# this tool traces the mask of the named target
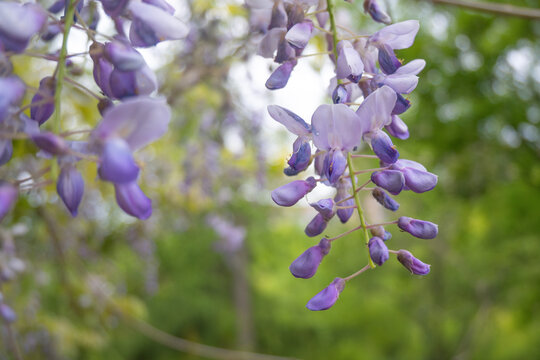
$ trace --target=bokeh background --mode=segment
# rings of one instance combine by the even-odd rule
[[[540,350],[540,22],[516,17],[487,14],[423,1],[404,0],[387,2],[394,20],[419,19],[421,27],[414,46],[397,54],[406,61],[421,57],[427,61],[409,111],[403,117],[409,126],[411,139],[395,142],[403,158],[417,160],[439,176],[439,185],[428,194],[401,194],[398,214],[438,222],[439,238],[424,241],[396,231],[388,246],[409,249],[433,268],[427,277],[413,277],[394,260],[349,282],[335,306],[326,312],[309,312],[304,304],[337,276],[346,276],[365,265],[366,251],[354,234],[337,242],[313,279],[297,280],[287,271],[291,261],[319,240],[307,238],[302,231],[314,212],[305,202],[292,208],[279,208],[270,201],[270,190],[289,181],[282,173],[293,139],[266,115],[266,105],[275,103],[289,108],[308,120],[318,104],[329,101],[326,89],[332,73],[327,56],[306,59],[294,70],[288,88],[271,93],[263,86],[273,64],[254,55],[258,36],[249,30],[246,11],[241,2],[214,0],[175,2],[179,15],[188,21],[193,31],[185,42],[157,47],[157,54],[144,53],[158,71],[162,93],[168,97],[174,114],[168,135],[137,155],[144,164],[143,190],[154,200],[154,214],[148,221],[134,221],[116,208],[112,187],[97,181],[95,165],[84,168],[87,187],[79,217],[71,220],[55,193],[53,186],[24,194],[13,212],[2,222],[3,244],[0,261],[5,268],[13,245],[26,270],[1,288],[5,299],[19,315],[13,330],[24,359],[183,359],[240,358],[219,349],[201,356],[201,347],[172,338],[166,334],[209,346],[305,359],[538,359]],[[73,89],[66,98],[65,117],[74,126],[95,125],[99,119],[95,101]],[[339,4],[337,18],[343,26],[366,33],[381,28],[362,13],[360,0]],[[37,84],[43,71],[50,71],[53,65],[20,56],[16,70],[27,82]],[[25,141],[15,141],[15,157],[20,162],[2,174],[18,174],[36,150]],[[391,219],[395,216],[368,205],[368,218]],[[13,359],[4,328],[0,359]],[[336,235],[355,225],[331,224],[324,234]],[[539,9],[537,0],[514,0],[511,4]],[[326,48],[322,37],[309,46],[313,52]],[[82,82],[91,69],[83,67]]]

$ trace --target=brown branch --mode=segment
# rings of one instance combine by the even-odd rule
[[[506,4],[486,2],[477,1],[455,0],[427,0],[432,3],[450,5],[483,12],[487,12],[499,15],[519,17],[527,19],[538,20],[540,19],[540,9],[528,8]]]

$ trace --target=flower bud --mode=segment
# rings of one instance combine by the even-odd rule
[[[415,168],[405,167],[402,171],[404,175],[405,180],[405,184],[407,188],[417,193],[421,193],[432,190],[436,185],[438,181],[438,177],[435,175],[429,172],[416,169]]]
[[[327,221],[319,212],[306,227],[305,230],[305,234],[310,237],[313,237],[319,235],[326,229],[327,225]]]
[[[73,217],[77,216],[79,206],[82,200],[84,189],[84,180],[81,174],[74,165],[68,164],[63,166],[57,181],[57,192],[67,208]]]
[[[327,179],[331,184],[335,184],[343,174],[347,167],[347,161],[342,151],[340,150],[330,150],[325,157],[324,163],[323,165],[324,169],[324,173]]]
[[[377,185],[388,191],[394,195],[398,195],[402,191],[405,184],[405,180],[403,175],[400,171],[396,170],[383,170],[375,172],[371,175],[371,180]]]
[[[31,137],[35,144],[42,150],[50,154],[55,155],[61,155],[66,153],[69,149],[67,144],[64,139],[50,132],[42,132],[31,135]]]
[[[338,43],[338,56],[336,68],[337,79],[345,79],[350,77],[357,78],[361,76],[364,69],[364,65],[360,56],[360,55],[354,48],[350,42],[346,40],[343,40]]]
[[[17,317],[15,313],[11,307],[4,303],[0,303],[0,316],[7,324],[15,322]]]
[[[154,74],[147,65],[146,65],[134,71],[122,71],[118,69],[114,69],[110,74],[109,84],[113,97],[120,99],[124,99],[130,97],[144,95],[150,95],[157,87],[157,80]]]
[[[296,57],[296,51],[287,41],[283,40],[278,43],[277,51],[276,55],[274,59],[275,62],[280,64],[289,61],[294,61]]]
[[[128,144],[122,139],[114,137],[105,141],[102,154],[100,158],[101,161],[98,169],[98,173],[101,179],[117,183],[129,183],[134,181],[137,179],[139,172],[139,168],[136,164]]]
[[[48,120],[55,110],[54,101],[56,81],[53,77],[45,77],[40,81],[39,90],[32,99],[31,104],[30,114],[32,119],[36,121],[41,125]]]
[[[416,237],[423,239],[432,239],[436,237],[438,233],[438,226],[432,222],[414,219],[409,217],[400,217],[398,220],[398,227]]]
[[[270,90],[275,90],[280,89],[285,87],[296,64],[296,61],[286,61],[277,68],[270,76],[266,82],[265,86]]]
[[[4,218],[15,202],[17,198],[18,192],[16,187],[10,183],[6,182],[0,182],[0,222]]]
[[[373,262],[379,266],[382,266],[385,261],[389,259],[389,254],[388,249],[381,238],[377,237],[372,237],[369,242],[368,245],[370,256]]]
[[[392,234],[389,232],[385,230],[383,226],[378,226],[371,228],[370,231],[373,236],[381,238],[384,241],[386,241],[392,238]]]
[[[329,253],[331,246],[330,240],[323,238],[317,246],[310,247],[295,260],[291,264],[289,268],[293,276],[306,279],[312,277],[316,272],[324,256],[325,256]]]
[[[334,201],[330,198],[326,199],[319,200],[317,203],[315,203],[310,204],[313,208],[317,210],[323,217],[326,220],[330,220],[335,214],[336,210]]]
[[[309,177],[308,179],[304,180],[296,180],[277,188],[272,191],[271,196],[274,202],[279,205],[289,207],[295,204],[308,193],[312,191],[316,187],[317,183],[313,177]]]
[[[398,261],[414,275],[427,275],[430,271],[430,265],[424,263],[418,259],[413,256],[409,251],[402,249],[398,251],[397,257]]]
[[[373,197],[383,206],[387,209],[391,210],[392,211],[396,211],[398,210],[400,205],[385,192],[385,191],[378,187],[376,187],[372,192]]]
[[[335,203],[347,198],[350,197],[349,190],[351,186],[350,179],[343,179],[338,182],[336,187],[337,191],[336,195],[334,199]],[[346,223],[350,218],[354,212],[354,208],[348,208],[346,209],[338,209],[337,214],[339,218],[342,223]],[[354,206],[355,204],[354,199],[350,199],[342,202],[338,206],[345,207]]]
[[[399,152],[397,151],[390,138],[384,131],[380,130],[370,133],[369,137],[371,141],[371,146],[374,152],[380,160],[385,163],[390,164],[394,163],[398,160],[399,156]]]
[[[144,220],[150,217],[152,213],[152,202],[142,191],[135,181],[130,183],[120,184],[115,184],[115,194],[117,203],[121,209],[129,215],[133,216],[142,220]]]
[[[338,298],[340,293],[342,292],[345,286],[345,280],[341,278],[335,278],[332,283],[316,295],[311,299],[309,301],[306,306],[310,310],[315,311],[319,311],[328,309],[334,305]]]

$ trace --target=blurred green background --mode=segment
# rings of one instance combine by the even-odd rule
[[[366,252],[356,234],[337,242],[313,279],[297,280],[288,273],[289,263],[318,240],[307,238],[302,231],[313,212],[305,207],[279,208],[269,201],[269,190],[290,181],[281,173],[292,142],[284,141],[285,131],[267,129],[264,106],[259,113],[245,105],[253,100],[240,97],[239,81],[230,77],[231,68],[242,65],[255,50],[246,25],[247,12],[240,4],[209,0],[196,0],[186,4],[194,34],[157,73],[175,114],[168,135],[138,155],[145,164],[142,187],[154,201],[154,216],[145,222],[133,221],[116,208],[112,187],[95,180],[95,166],[84,168],[87,187],[80,217],[71,220],[55,195],[53,187],[21,197],[14,212],[1,223],[13,234],[18,257],[25,262],[26,271],[1,288],[5,299],[19,314],[13,330],[25,359],[208,359],[189,346],[182,352],[154,340],[168,338],[143,324],[147,323],[177,337],[212,346],[306,359],[539,359],[540,351],[540,22],[468,11],[421,1],[389,1],[394,20],[420,19],[421,29],[414,46],[397,54],[406,61],[423,57],[428,63],[411,98],[412,108],[403,117],[410,129],[411,139],[395,142],[403,158],[417,160],[439,176],[439,185],[428,194],[401,194],[399,214],[439,223],[439,237],[425,242],[392,229],[391,249],[406,248],[433,267],[427,277],[414,277],[394,259],[350,282],[333,308],[323,312],[308,312],[304,304],[337,276],[346,276],[365,265]],[[339,5],[338,20],[355,29],[379,29],[362,13],[360,0]],[[99,118],[93,101],[73,92],[67,112],[84,115],[76,124],[95,125]],[[232,225],[244,243],[237,248],[215,229]],[[15,159],[36,151],[24,141],[15,142]],[[347,225],[333,223],[324,233],[335,235],[355,225],[353,220]],[[43,63],[22,59],[16,65],[20,74]],[[4,331],[0,359],[12,359]],[[511,4],[539,8],[539,1],[515,0]],[[253,93],[264,104],[272,103],[269,93]],[[226,145],[229,139],[242,139],[240,149]],[[25,80],[37,84],[40,74],[27,74]]]

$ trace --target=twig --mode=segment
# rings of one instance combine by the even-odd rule
[[[501,15],[508,16],[512,16],[536,20],[540,19],[540,9],[522,7],[506,4],[492,3],[488,2],[457,0],[427,0],[435,4],[444,4],[459,7]]]

